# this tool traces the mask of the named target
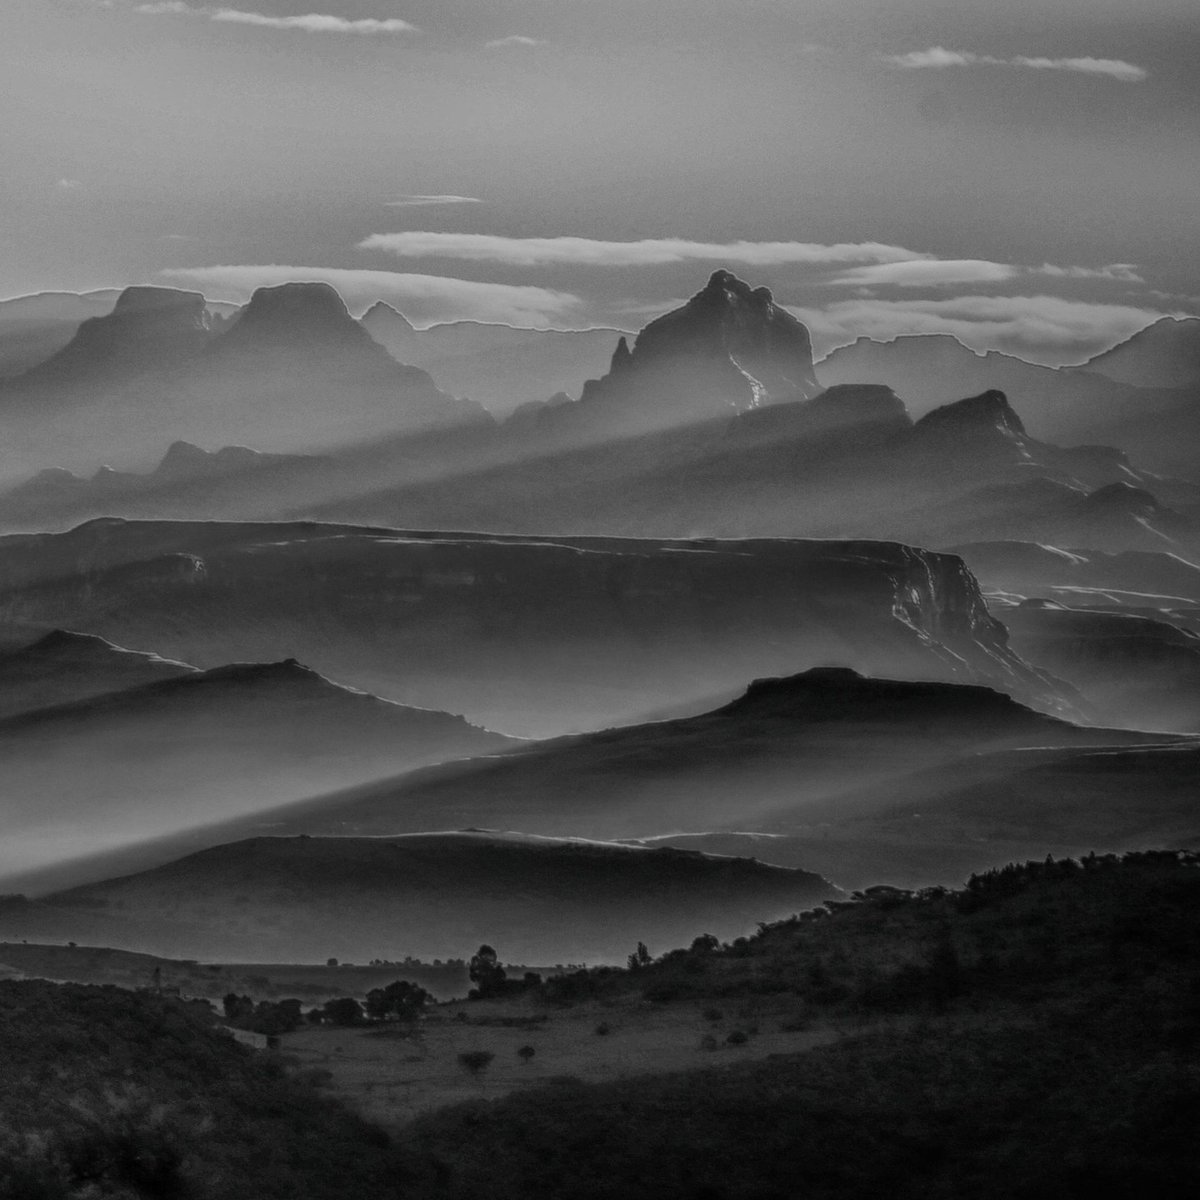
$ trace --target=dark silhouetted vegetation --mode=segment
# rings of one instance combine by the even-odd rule
[[[301,1081],[289,1078],[277,1057],[246,1049],[218,1029],[210,1007],[116,988],[0,980],[0,1196],[7,1200],[86,1200],[103,1197],[138,1200],[337,1200],[347,1197],[400,1197],[385,1137]]]
[[[861,1032],[801,1053],[748,1061],[716,1055],[702,1071],[600,1084],[569,1084],[435,1113],[411,1125],[401,1144],[414,1173],[410,1185],[421,1200],[509,1200],[547,1194],[562,1200],[783,1200],[798,1195],[810,1200],[1040,1200],[1044,1197],[1191,1197],[1200,1186],[1200,857],[1147,853],[1028,864],[979,875],[960,892],[864,893],[854,902],[763,927],[746,945],[675,951],[633,972],[588,972],[542,988],[557,1003],[566,989],[581,1000],[652,988],[684,995],[795,996],[800,1027],[831,1017]],[[718,1050],[717,1037],[705,1034],[700,1048]]]

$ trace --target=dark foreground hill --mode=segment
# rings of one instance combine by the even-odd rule
[[[588,1054],[625,1078],[590,1085],[565,1077],[535,1088],[514,1080],[507,1098],[495,1098],[486,1061],[475,1085],[491,1097],[444,1109],[385,1134],[374,1131],[285,1074],[311,1033],[286,1037],[282,1059],[256,1057],[208,1029],[212,1017],[174,1001],[111,989],[0,982],[0,1106],[5,1116],[0,1195],[26,1200],[70,1200],[109,1195],[130,1200],[501,1200],[789,1200],[798,1195],[824,1200],[901,1200],[1192,1197],[1200,1186],[1200,1020],[1200,870],[1196,856],[1161,853],[1034,863],[987,872],[958,892],[876,890],[786,919],[724,946],[706,936],[630,970],[607,969],[563,975],[515,998],[473,1002],[429,1016],[426,1031],[318,1030],[319,1063],[349,1047],[355,1062],[396,1062],[402,1078],[379,1077],[388,1089],[463,1070],[445,1051],[452,1031],[476,1051],[528,1043],[537,1064],[557,1028],[570,1026]],[[691,1068],[654,1075],[624,1047],[668,1022],[694,1030]],[[768,1056],[758,1046],[776,1040],[767,1023],[814,1034],[804,1050]]]
[[[749,860],[590,842],[468,832],[389,838],[261,838],[215,847],[145,872],[58,893],[38,903],[0,908],[0,926],[16,936],[48,935],[203,958],[285,962],[349,959],[462,956],[484,941],[502,946],[507,959],[528,962],[621,961],[639,939],[666,945],[689,939],[698,924],[728,938],[753,928],[755,921],[808,907],[839,893],[825,879],[801,870],[772,867]]]
[[[0,981],[0,1115],[0,1195],[6,1200],[83,1200],[84,1196],[138,1200],[334,1200],[399,1196],[380,1133],[320,1094],[310,1084],[287,1076],[278,1061],[253,1053],[213,1027],[212,1009],[118,989],[26,981]]]

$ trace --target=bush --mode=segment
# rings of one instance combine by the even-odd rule
[[[729,1033],[726,1038],[726,1042],[731,1045],[741,1045],[746,1044],[749,1040],[749,1035],[744,1030],[736,1029]]]
[[[700,1048],[707,1051],[715,1051],[719,1044],[717,1038],[711,1034],[706,1034],[701,1039],[700,1044]]]
[[[458,1062],[471,1076],[479,1076],[491,1063],[495,1057],[494,1052],[483,1050],[464,1051],[458,1055]]]
[[[601,1022],[596,1026],[594,1031],[597,1036],[607,1036],[611,1031],[611,1026],[606,1022]]]

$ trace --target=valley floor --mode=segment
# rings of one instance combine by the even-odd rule
[[[694,1070],[800,1052],[838,1040],[845,1030],[832,1020],[798,1021],[799,1007],[794,997],[746,997],[720,1003],[681,1003],[663,1006],[630,997],[557,1009],[507,1002],[473,1002],[441,1006],[410,1035],[398,1026],[361,1029],[323,1026],[284,1035],[281,1050],[314,1078],[325,1079],[333,1093],[375,1123],[393,1128],[423,1114],[464,1101],[499,1098],[516,1092],[558,1083],[606,1083],[648,1074]],[[486,1051],[496,1057],[475,1077],[460,1064],[459,1054]],[[517,1051],[531,1045],[536,1053],[526,1062]],[[737,1030],[747,1035],[743,1043],[726,1041]],[[789,1030],[782,1027],[798,1023],[805,1027]]]

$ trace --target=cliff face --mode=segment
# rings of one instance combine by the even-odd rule
[[[1051,685],[1009,650],[1005,628],[989,616],[974,578],[958,558],[894,543],[783,540],[685,541],[404,534],[343,526],[182,524],[97,521],[66,534],[0,539],[0,615],[12,621],[51,621],[203,664],[297,656],[327,675],[409,703],[434,705],[510,732],[545,734],[593,726],[730,692],[752,678],[836,663],[874,675],[985,683],[1047,709],[1062,704]]]
[[[776,404],[810,398],[820,390],[813,369],[811,341],[806,326],[775,304],[768,288],[754,288],[724,270],[713,273],[707,285],[682,307],[648,324],[638,336],[632,350],[623,336],[613,356],[608,376],[586,384],[580,403],[593,420],[618,417],[625,432],[686,424]]]

